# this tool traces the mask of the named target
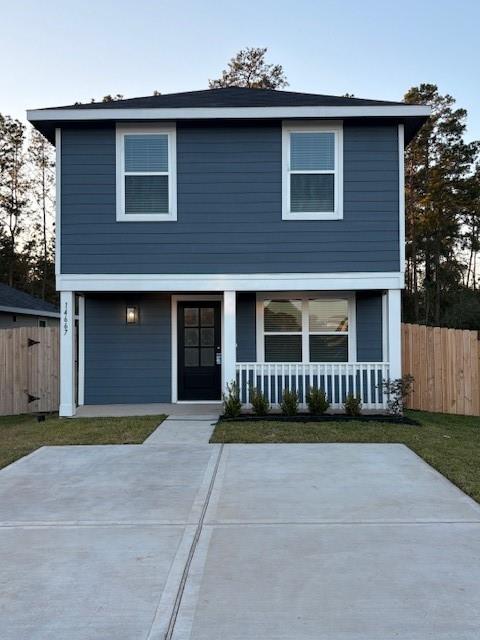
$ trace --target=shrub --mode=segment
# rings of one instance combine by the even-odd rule
[[[255,387],[250,387],[250,401],[252,405],[253,411],[257,416],[264,416],[268,414],[270,410],[270,404],[266,396],[259,389]]]
[[[355,396],[350,392],[346,397],[344,407],[346,414],[350,416],[358,416],[361,414],[362,404],[360,396]]]
[[[403,415],[405,403],[412,390],[414,381],[414,377],[410,375],[406,375],[401,378],[390,380],[384,380],[382,384],[383,390],[388,396],[387,406],[390,414],[399,417]]]
[[[227,383],[227,394],[223,394],[224,416],[230,418],[234,418],[240,415],[242,405],[240,399],[238,386],[236,382]]]
[[[330,405],[325,392],[323,389],[309,387],[306,398],[307,403],[310,413],[314,415],[321,415],[327,411]]]
[[[298,409],[299,401],[298,394],[296,391],[287,389],[282,391],[282,400],[280,404],[281,410],[283,414],[289,416],[293,416],[298,413]]]

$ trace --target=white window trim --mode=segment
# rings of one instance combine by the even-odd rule
[[[309,334],[323,334],[334,335],[334,332],[310,332],[309,327],[308,301],[312,299],[321,299],[340,298],[348,300],[348,363],[357,363],[356,315],[356,299],[355,292],[347,291],[329,291],[301,293],[294,291],[288,292],[257,293],[256,314],[256,340],[257,362],[261,363],[265,362],[264,344],[264,300],[278,300],[293,299],[302,301],[302,364],[310,364]],[[300,332],[292,332],[287,335],[297,334]]]
[[[155,125],[143,124],[141,125],[117,125],[116,130],[116,218],[117,222],[177,221],[177,189],[176,144],[176,124],[169,124]],[[125,169],[124,146],[124,137],[129,134],[168,134],[168,195],[169,201],[168,213],[136,214],[125,214],[125,189],[124,185]],[[145,175],[166,175],[167,172],[145,172]]]
[[[343,122],[339,121],[323,122],[311,122],[295,123],[283,121],[282,126],[282,220],[336,220],[343,219]],[[296,132],[331,132],[335,134],[334,199],[335,205],[334,212],[291,212],[290,207],[290,134]],[[324,173],[331,174],[332,170],[324,171],[320,170],[310,171],[297,171],[297,173],[310,173],[319,174]]]

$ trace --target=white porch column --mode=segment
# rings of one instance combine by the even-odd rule
[[[223,388],[226,392],[226,385],[236,380],[236,291],[224,291],[223,310]]]
[[[85,296],[81,295],[78,299],[78,380],[77,384],[78,390],[78,405],[80,406],[84,405],[84,389],[85,367]]]
[[[60,335],[60,398],[59,415],[63,417],[70,417],[75,415],[75,309],[75,293],[71,291],[62,291],[60,298],[60,310],[61,314]]]
[[[387,316],[388,338],[388,356],[390,371],[390,380],[402,377],[401,346],[401,289],[389,289],[387,292]]]

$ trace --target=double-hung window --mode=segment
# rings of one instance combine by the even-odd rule
[[[302,124],[283,125],[282,147],[283,161],[283,205],[282,218],[286,220],[296,220],[341,219],[343,215],[343,138],[342,125],[338,123],[326,124]]]
[[[302,362],[302,300],[289,299],[285,300],[264,300],[264,343],[265,355],[269,362]]]
[[[258,351],[258,361],[294,363],[339,362],[355,361],[355,342],[353,332],[355,309],[355,300],[353,295],[325,296],[298,294],[289,298],[263,295],[259,298],[257,324],[259,333],[257,337]]]
[[[174,126],[150,127],[118,127],[116,139],[117,151],[117,221],[161,221],[176,220],[176,138]]]

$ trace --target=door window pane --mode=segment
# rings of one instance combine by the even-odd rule
[[[265,301],[264,316],[264,328],[265,332],[298,332],[302,330],[302,321],[301,300],[272,300],[270,301]]]
[[[348,362],[348,336],[336,335],[310,335],[309,339],[310,343],[310,362]]]
[[[334,174],[290,174],[291,183],[290,202],[291,212],[330,212],[334,211]]]
[[[184,348],[184,361],[186,367],[192,367],[199,366],[199,348]]]
[[[198,346],[199,344],[199,332],[198,328],[185,328],[185,346],[190,347]]]
[[[302,362],[302,335],[284,335],[265,335],[265,362]]]
[[[215,359],[214,348],[201,348],[201,365],[204,366],[214,366],[215,362]]]
[[[212,328],[202,328],[201,331],[201,345],[207,347],[214,346],[214,329]]]
[[[212,308],[201,308],[200,312],[201,314],[201,325],[204,327],[213,327],[214,325],[214,309]]]
[[[317,299],[309,301],[309,327],[311,332],[348,332],[348,301],[344,299]]]
[[[198,308],[184,308],[184,325],[187,327],[198,326],[199,314]]]

